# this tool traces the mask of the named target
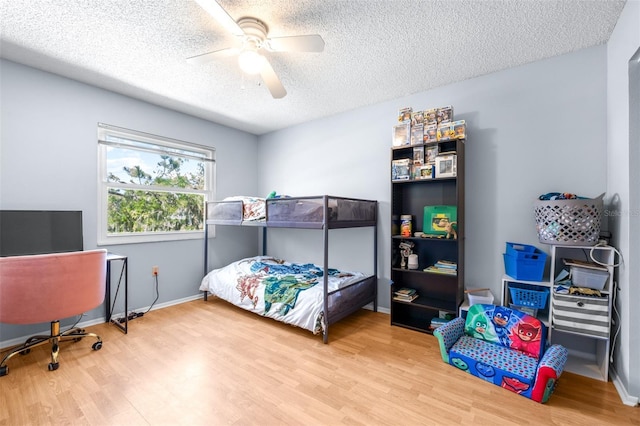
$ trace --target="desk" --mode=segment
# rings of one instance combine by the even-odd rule
[[[107,253],[106,263],[107,261],[106,278],[106,292],[105,297],[106,301],[105,306],[105,322],[110,322],[117,326],[122,331],[126,334],[128,333],[128,257],[112,253]],[[113,261],[121,261],[122,265],[114,299],[113,304],[117,301],[118,294],[124,276],[124,317],[121,319],[112,319],[113,309],[111,298],[111,267]]]

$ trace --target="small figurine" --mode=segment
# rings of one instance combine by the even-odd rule
[[[401,254],[401,269],[405,269],[407,265],[405,259],[407,259],[412,253],[412,249],[415,243],[402,241],[399,245],[400,250]]]
[[[457,239],[457,233],[453,225],[457,225],[457,222],[453,221],[455,222],[447,222],[446,226],[445,227],[447,234],[445,238],[448,239]]]

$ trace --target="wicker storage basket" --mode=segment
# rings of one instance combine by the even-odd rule
[[[593,246],[598,242],[603,208],[603,194],[594,199],[579,199],[557,200],[535,200],[534,205],[535,217],[538,236],[540,243],[560,245],[574,245]]]

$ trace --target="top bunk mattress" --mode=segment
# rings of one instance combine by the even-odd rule
[[[330,228],[344,228],[376,225],[377,216],[377,201],[322,195],[324,196],[290,197],[261,199],[254,197],[231,197],[222,201],[208,203],[207,212],[207,222],[211,224],[250,224],[274,227],[309,228],[322,228],[326,225]],[[260,210],[259,214],[251,214],[251,210]],[[264,217],[262,213],[260,207],[264,208]]]

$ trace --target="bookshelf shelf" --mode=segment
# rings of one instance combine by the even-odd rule
[[[391,236],[391,325],[398,326],[426,333],[431,333],[431,320],[444,314],[456,315],[464,297],[464,157],[465,139],[460,139],[436,143],[440,153],[455,151],[457,158],[456,176],[427,179],[411,179],[399,181],[392,180],[391,211],[392,219],[410,215],[412,219],[412,233],[408,236],[398,235],[399,231]],[[415,232],[427,234],[429,230],[425,229],[425,207],[444,206],[455,207],[457,227],[456,228],[457,238],[448,238],[444,235],[425,237],[415,236]],[[409,269],[403,267],[401,254],[402,244],[411,245],[412,254],[418,255],[418,269]],[[407,159],[413,159],[415,145],[391,148],[391,161]],[[401,288],[411,288],[416,290],[419,297],[411,302],[393,300],[394,293]],[[444,260],[454,263],[456,274],[424,270]],[[427,146],[434,147],[433,143],[420,145],[426,150]]]

